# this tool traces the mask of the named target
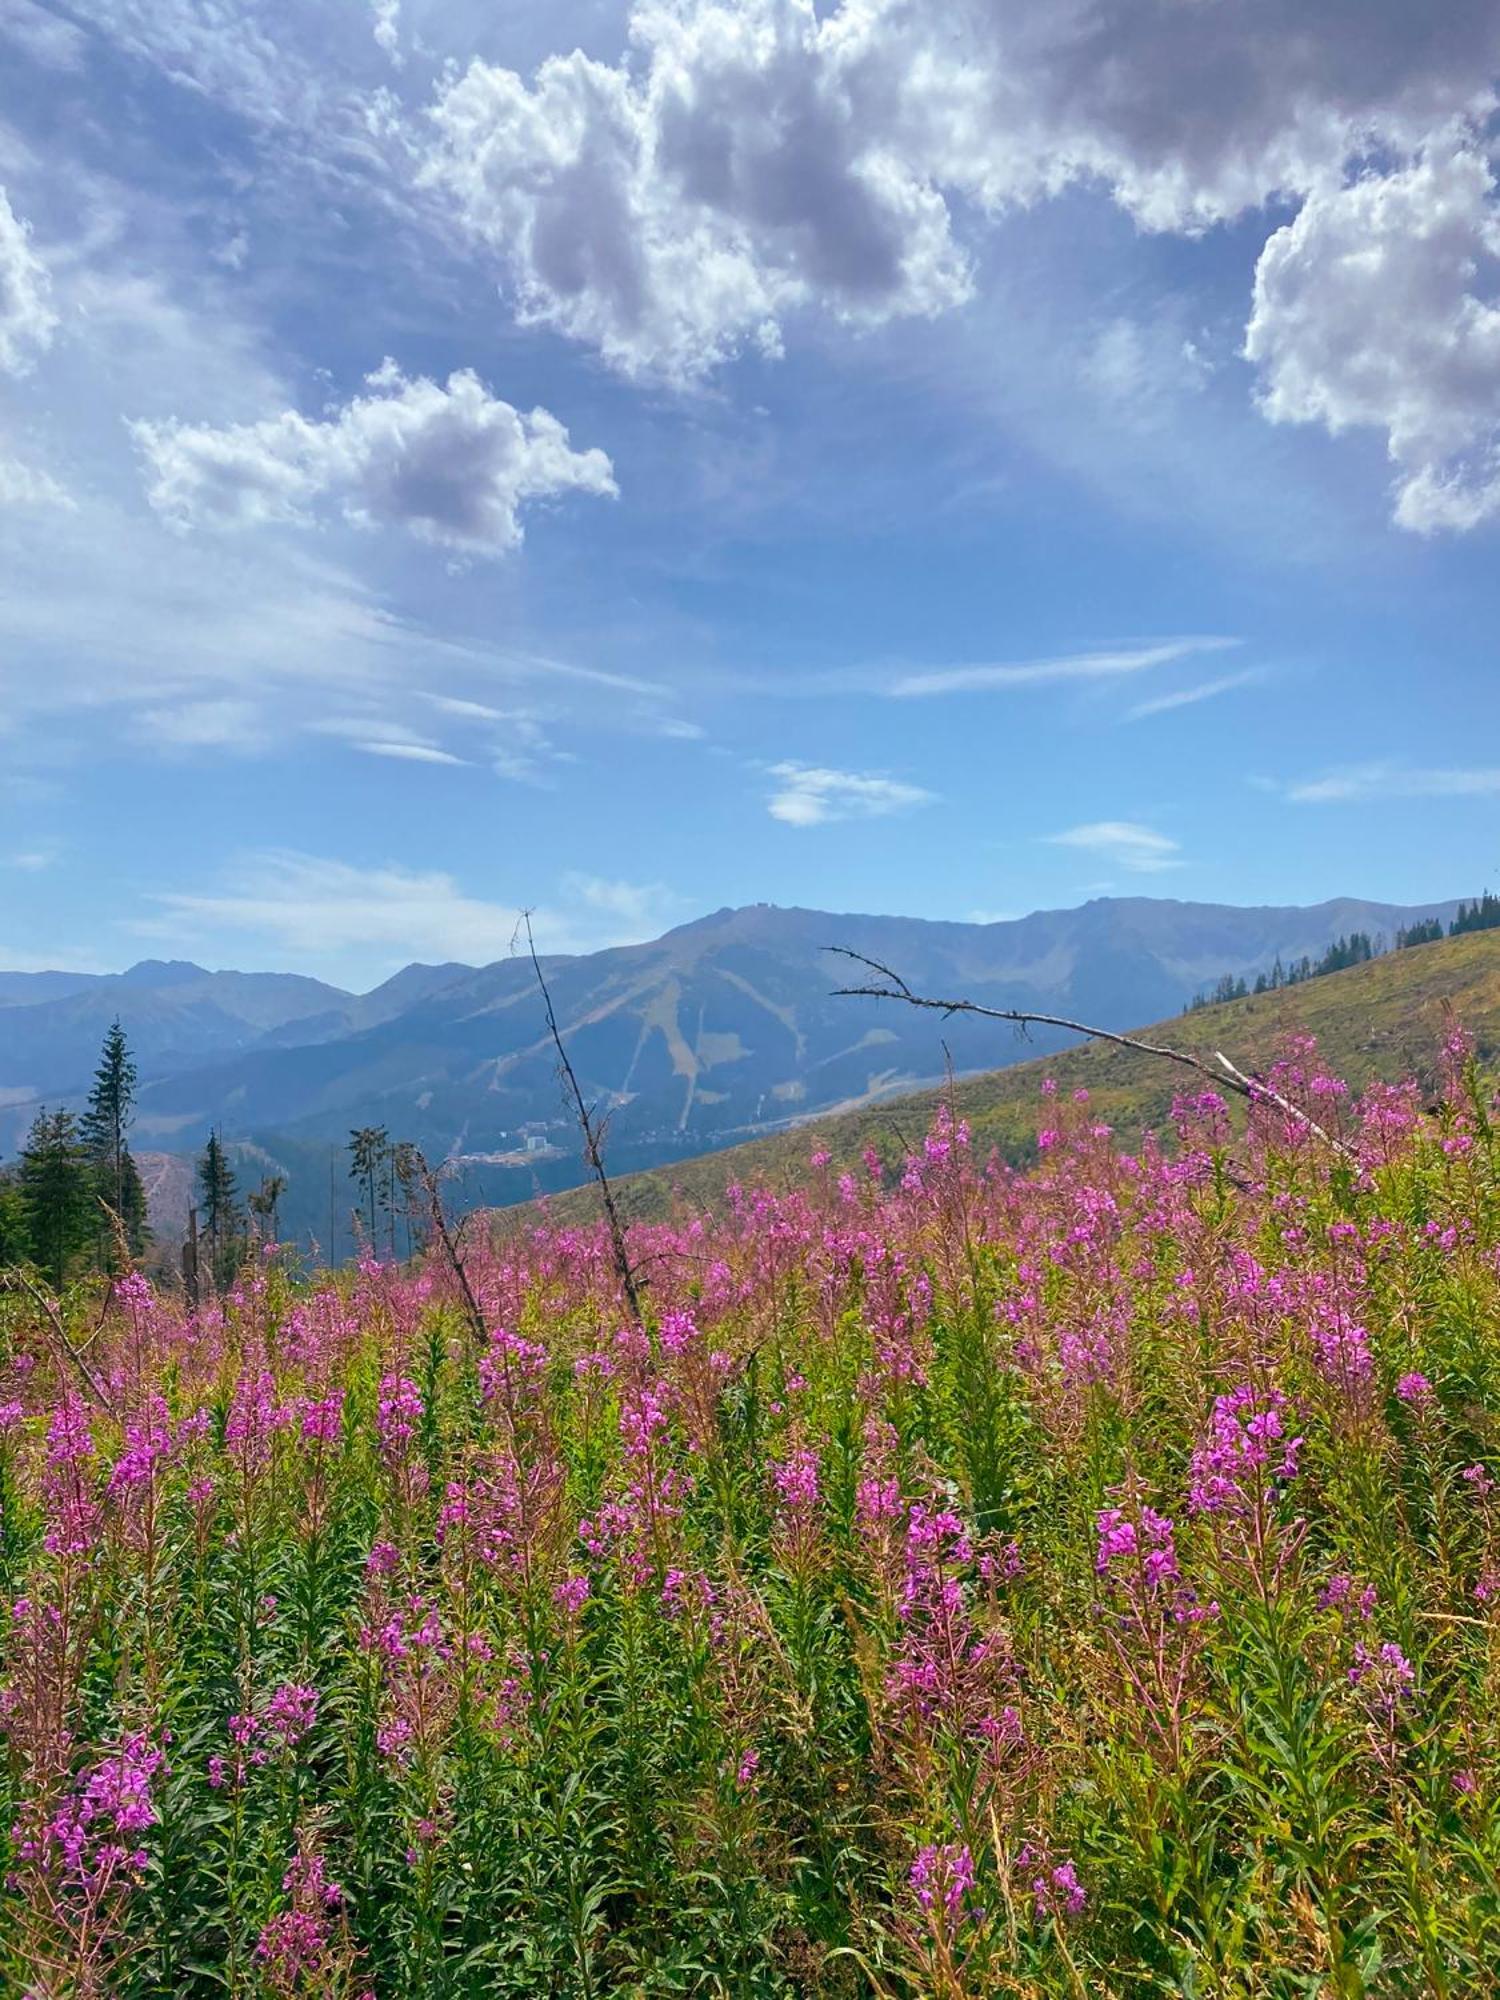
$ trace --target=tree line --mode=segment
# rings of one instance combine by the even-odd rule
[[[1500,897],[1487,890],[1471,902],[1461,902],[1446,931],[1440,918],[1426,919],[1396,930],[1389,947],[1384,936],[1355,931],[1335,939],[1319,957],[1305,955],[1285,965],[1278,954],[1272,968],[1257,975],[1252,985],[1245,977],[1225,974],[1213,986],[1191,997],[1189,1013],[1238,999],[1274,992],[1384,956],[1389,949],[1399,951],[1478,931],[1500,928]]]
[[[132,1121],[137,1071],[118,1019],[107,1032],[84,1112],[39,1108],[16,1166],[0,1172],[0,1264],[32,1264],[56,1288],[86,1269],[117,1274],[122,1264],[144,1255],[149,1239],[146,1192],[126,1136]]]
[[[137,1068],[118,1018],[107,1032],[84,1110],[39,1107],[16,1165],[0,1169],[0,1267],[29,1266],[55,1290],[79,1278],[119,1275],[153,1249],[145,1186],[128,1140],[136,1104]],[[227,1288],[255,1242],[278,1241],[287,1176],[275,1169],[243,1193],[221,1133],[214,1129],[194,1163],[193,1196],[179,1265],[189,1297]],[[365,1126],[349,1132],[350,1172],[360,1192],[355,1225],[370,1250],[410,1256],[423,1244],[422,1160],[416,1145],[392,1139],[384,1126]]]

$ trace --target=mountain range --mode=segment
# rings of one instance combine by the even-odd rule
[[[1117,1030],[1171,1014],[1224,974],[1247,977],[1310,953],[1355,930],[1387,935],[1422,918],[1451,918],[1455,902],[1406,907],[1344,898],[1305,908],[1246,908],[1145,898],[1098,898],[1079,907],[984,924],[823,912],[761,904],[719,911],[645,943],[542,961],[570,1055],[587,1095],[610,1114],[610,1158],[622,1171],[663,1164],[835,1110],[869,1104],[942,1075],[1000,1068],[1065,1039],[1042,1032],[1022,1041],[1007,1024],[935,1016],[833,995],[857,971],[827,951],[839,944],[891,965],[920,990],[1063,1014]],[[578,1181],[577,1136],[563,1104],[532,967],[513,957],[483,967],[411,965],[365,995],[290,973],[211,972],[184,962],[149,961],[118,975],[0,972],[0,1152],[14,1152],[39,1103],[81,1102],[103,1033],[118,1015],[135,1052],[141,1078],[134,1141],[141,1154],[191,1154],[214,1128],[242,1149],[249,1178],[261,1162],[289,1175],[289,1224],[307,1231],[346,1211],[341,1150],[351,1127],[376,1123],[460,1168],[465,1198],[500,1203]],[[329,1204],[330,1149],[338,1185]]]

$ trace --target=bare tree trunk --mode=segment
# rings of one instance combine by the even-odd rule
[[[199,1248],[197,1208],[191,1205],[188,1212],[188,1232],[182,1248],[181,1263],[185,1294],[191,1310],[197,1311],[200,1300]]]
[[[586,1102],[562,1038],[549,989],[536,951],[529,912],[523,916],[527,945],[533,969],[543,1000],[548,1030],[557,1051],[560,1077],[566,1090],[583,1139],[585,1157],[598,1186],[610,1237],[616,1272],[632,1319],[638,1327],[644,1322],[640,1294],[643,1283],[632,1266],[625,1232],[602,1157],[606,1121],[597,1119]]]

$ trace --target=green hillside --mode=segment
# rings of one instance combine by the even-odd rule
[[[1140,1030],[1147,1037],[1207,1056],[1220,1049],[1244,1070],[1269,1064],[1288,1032],[1313,1033],[1329,1068],[1355,1084],[1430,1071],[1442,1036],[1445,1007],[1475,1036],[1483,1058],[1500,1053],[1500,932],[1490,930],[1419,946],[1273,993],[1218,1005]],[[930,1089],[801,1124],[778,1134],[617,1181],[621,1209],[632,1219],[650,1220],[668,1213],[676,1199],[699,1205],[716,1203],[730,1182],[792,1183],[805,1175],[810,1151],[826,1147],[836,1168],[852,1163],[870,1145],[892,1158],[919,1141],[944,1092]],[[1033,1148],[1040,1083],[1049,1074],[1067,1091],[1087,1087],[1101,1116],[1126,1138],[1165,1120],[1175,1092],[1191,1086],[1191,1074],[1132,1051],[1095,1041],[1003,1070],[957,1080],[954,1097],[960,1114],[971,1122],[976,1148],[1023,1161]],[[594,1191],[586,1187],[550,1198],[545,1211],[554,1222],[581,1222],[598,1213]],[[850,1011],[878,1022],[896,1004],[850,999]],[[504,1227],[537,1216],[535,1204],[504,1212]],[[941,1018],[931,1015],[933,1057],[940,1059]]]

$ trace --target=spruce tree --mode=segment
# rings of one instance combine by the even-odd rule
[[[132,1119],[137,1073],[118,1017],[107,1033],[79,1133],[93,1165],[96,1194],[119,1217],[131,1256],[139,1256],[145,1248],[147,1233],[146,1201],[140,1175],[128,1147],[127,1134]],[[102,1239],[103,1260],[112,1266],[116,1258],[110,1232],[105,1232]]]
[[[29,1254],[51,1285],[60,1289],[94,1236],[96,1206],[93,1198],[91,1166],[73,1114],[65,1110],[50,1113],[43,1109],[37,1113],[21,1156],[18,1183]]]
[[[236,1180],[217,1132],[211,1132],[207,1145],[199,1159],[197,1169],[204,1234],[208,1241],[214,1284],[221,1289],[232,1275],[237,1258],[237,1244],[241,1218]]]
[[[12,1170],[0,1171],[0,1270],[24,1263],[29,1255],[29,1233],[25,1206],[17,1174]]]

